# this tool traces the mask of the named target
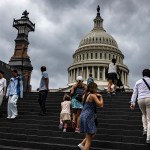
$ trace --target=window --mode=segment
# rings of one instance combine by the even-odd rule
[[[105,58],[106,60],[106,56],[107,56],[105,52]]]
[[[81,59],[81,54],[79,59],[80,61]]]
[[[102,59],[102,53],[100,53],[100,59]]]
[[[97,53],[95,53],[95,59],[97,59]]]
[[[109,60],[111,60],[111,55],[109,53]]]
[[[91,53],[91,59],[93,59],[93,53]]]
[[[87,54],[87,60],[88,58],[88,52]]]
[[[83,57],[83,61],[84,59],[84,54],[82,55]]]

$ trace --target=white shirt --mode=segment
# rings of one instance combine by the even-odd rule
[[[0,94],[2,92],[4,87],[6,87],[6,79],[5,78],[1,78],[0,81]]]
[[[114,66],[114,63],[111,63],[109,64],[108,73],[117,73],[117,68],[116,63]]]
[[[141,99],[146,98],[150,98],[150,90],[149,89],[143,80],[144,79],[141,79],[137,81],[135,85],[133,93],[131,99],[131,104],[135,104],[137,98],[138,100]],[[145,76],[146,77],[142,77],[145,79],[149,86],[150,86],[150,78]]]
[[[48,77],[48,72],[47,74],[44,70],[44,72],[42,72],[42,77],[41,78],[39,90],[47,90],[46,85],[45,79],[50,77]]]

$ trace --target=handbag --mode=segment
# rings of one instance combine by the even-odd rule
[[[76,88],[76,94],[77,94],[75,98],[77,99],[75,100],[79,100],[77,101],[82,102],[82,98],[84,90],[83,86],[82,88]]]
[[[77,101],[82,102],[82,94],[77,94],[76,96],[76,100],[79,100]]]

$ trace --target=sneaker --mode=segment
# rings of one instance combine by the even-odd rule
[[[114,95],[116,95],[116,92],[114,91],[111,93]]]
[[[60,123],[59,125],[59,129],[62,129],[63,127],[63,123]]]
[[[18,116],[13,115],[12,117],[11,115],[11,119],[14,119]]]
[[[148,144],[150,144],[150,140],[147,139],[146,142]]]
[[[11,119],[11,117],[9,116],[7,116],[7,119]]]
[[[147,131],[143,131],[143,136],[147,135]]]
[[[84,146],[80,143],[78,146],[81,150],[84,150]]]
[[[65,129],[64,127],[63,132],[66,132],[66,128]]]
[[[76,133],[80,133],[80,129],[78,128],[76,128],[75,131]]]

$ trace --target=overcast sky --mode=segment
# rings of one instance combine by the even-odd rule
[[[124,60],[124,64],[127,65],[130,71],[129,76],[129,84],[132,89],[136,80],[141,79],[141,73],[144,68],[150,68],[150,54],[149,50],[150,44],[150,0],[12,0],[0,0],[0,60],[8,63],[14,52],[15,45],[14,41],[17,35],[17,30],[12,27],[13,19],[20,19],[24,10],[28,10],[30,19],[35,25],[35,32],[29,32],[29,40],[30,44],[28,48],[28,52],[34,69],[32,73],[32,78],[31,83],[34,90],[38,87],[40,76],[40,71],[39,69],[42,64],[47,66],[50,79],[50,88],[61,88],[66,86],[68,79],[67,67],[73,62],[72,56],[76,49],[77,49],[81,39],[93,29],[93,20],[96,16],[96,11],[97,5],[100,5],[101,11],[100,9],[101,16],[104,20],[103,26],[107,33],[108,33],[114,37],[118,44],[119,48],[125,56]]]

